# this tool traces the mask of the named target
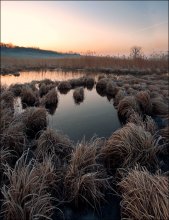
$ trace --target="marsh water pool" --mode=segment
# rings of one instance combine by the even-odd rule
[[[107,96],[103,97],[98,94],[94,85],[93,90],[84,89],[84,100],[82,103],[78,104],[75,103],[73,97],[73,91],[75,90],[71,90],[66,94],[60,94],[58,90],[59,102],[57,108],[53,112],[48,114],[49,127],[53,129],[61,132],[69,136],[73,141],[79,141],[83,139],[88,140],[94,136],[101,137],[108,137],[116,130],[121,126],[120,122],[118,118],[117,112],[113,105],[113,99],[109,100]],[[9,86],[10,84],[30,82],[33,80],[42,80],[44,79],[59,80],[59,81],[82,77],[86,73],[79,73],[55,71],[38,72],[32,71],[34,72],[25,72],[21,73],[19,77],[11,76],[2,76],[1,83]],[[18,99],[15,105],[16,110],[21,110],[22,106],[20,100]],[[90,76],[97,78],[97,74],[90,74]]]

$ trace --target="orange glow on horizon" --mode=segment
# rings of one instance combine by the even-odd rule
[[[5,43],[12,43],[19,46],[38,47],[55,51],[66,52],[72,51],[77,52],[95,51],[98,54],[127,54],[132,46],[137,45],[142,46],[146,54],[155,50],[162,50],[166,51],[168,47],[168,35],[166,34],[167,28],[167,24],[162,25],[152,31],[151,27],[146,30],[142,30],[141,32],[137,32],[134,28],[118,25],[115,23],[110,27],[109,25],[101,23],[93,19],[84,16],[77,12],[75,13],[64,8],[60,7],[47,7],[47,1],[40,5],[37,1],[23,2],[3,1],[5,2],[1,2],[1,41]]]

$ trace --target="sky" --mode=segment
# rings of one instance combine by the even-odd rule
[[[117,55],[128,54],[132,46],[141,46],[143,50],[146,54],[151,53],[154,51],[168,51],[168,1],[1,1],[1,42],[6,43],[12,43],[19,46],[38,47],[51,50],[63,52],[67,52],[71,51],[83,53],[89,51],[93,51],[97,54],[110,55]]]

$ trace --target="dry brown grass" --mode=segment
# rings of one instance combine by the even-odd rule
[[[167,117],[169,113],[169,109],[167,104],[162,101],[162,100],[158,98],[154,98],[150,101],[152,101],[152,112],[155,116],[156,115],[163,117]]]
[[[164,137],[169,143],[169,125],[168,125],[164,128],[160,129],[160,133],[162,137]]]
[[[125,119],[124,120],[129,118],[132,113],[133,115],[133,112],[141,113],[141,111],[136,99],[135,98],[134,96],[127,96],[123,98],[119,103],[117,108],[118,114],[121,119]]]
[[[114,132],[103,147],[102,146],[101,152],[103,155],[105,162],[109,168],[115,168],[122,167],[124,168],[129,167],[133,167],[138,163],[143,166],[145,166],[148,168],[152,169],[158,165],[157,156],[158,151],[159,152],[160,148],[158,144],[158,138],[157,140],[152,136],[150,132],[145,131],[143,127],[142,126],[138,126],[132,123],[128,123],[122,128]]]
[[[16,122],[13,120],[3,132],[0,136],[0,144],[2,148],[12,150],[14,155],[21,156],[22,152],[23,153],[25,146],[26,138],[24,132],[24,126],[22,122]]]
[[[58,91],[59,89],[60,93],[66,94],[67,92],[71,90],[72,87],[69,81],[63,81],[61,82],[60,82],[58,86]]]
[[[52,106],[56,106],[56,108],[59,100],[57,92],[55,88],[54,88],[52,89],[44,96],[42,100],[42,104],[44,104],[46,108],[50,108]]]
[[[18,58],[4,57],[4,55],[1,59],[2,66],[1,67],[1,71],[4,72],[10,72],[10,70],[16,71],[33,69],[59,68],[80,69],[91,69],[92,71],[97,70],[111,72],[109,71],[114,71],[119,72],[117,71],[124,70],[120,72],[125,72],[128,70],[132,70],[133,74],[134,73],[140,72],[137,70],[142,70],[142,72],[146,71],[149,72],[149,70],[154,71],[158,71],[158,69],[162,70],[163,72],[167,72],[168,68],[168,64],[167,59],[134,59],[125,58],[109,57],[87,56],[64,58],[37,59]],[[128,68],[126,71],[126,67]]]
[[[47,191],[48,186],[46,184],[45,179],[47,176],[46,170],[42,173],[37,173],[36,166],[36,162],[34,161],[26,162],[26,155],[23,155],[17,162],[13,170],[8,164],[6,166],[5,174],[8,179],[8,185],[4,185],[2,188],[3,200],[2,208],[2,212],[4,219],[9,220],[16,220],[47,219],[51,219],[52,213],[54,208],[52,205],[52,197]]]
[[[114,99],[114,103],[113,103],[115,107],[117,107],[119,103],[126,95],[126,94],[125,90],[121,89],[117,92],[117,93]]]
[[[0,99],[1,107],[4,108],[8,108],[13,110],[14,108],[14,96],[12,92],[8,90],[4,90],[0,95]]]
[[[169,190],[168,185],[169,187],[169,182],[168,177],[158,173],[154,175],[150,173],[145,169],[140,169],[136,168],[129,171],[128,175],[122,179],[120,183],[118,184],[120,188],[122,195],[121,210],[122,214],[122,219],[127,219],[148,220],[169,220]]]
[[[147,91],[141,91],[136,94],[136,99],[138,102],[143,113],[146,114],[151,115],[152,111],[152,104],[151,100],[150,95]]]
[[[81,104],[79,103],[83,102],[84,98],[84,90],[81,86],[80,88],[76,88],[73,93],[73,97],[76,104]]]
[[[41,158],[44,157],[45,157],[45,155],[53,154],[57,156],[58,158],[63,159],[67,159],[70,155],[73,149],[72,147],[72,143],[69,138],[61,133],[55,131],[48,128],[47,130],[42,133],[37,141],[36,155]]]
[[[135,125],[142,126],[145,130],[146,131],[147,131],[151,133],[152,135],[156,134],[157,130],[157,127],[155,121],[150,117],[152,116],[147,116],[146,114],[144,121],[142,115],[139,115],[139,114],[135,112],[128,118],[127,122],[137,124]]]
[[[106,89],[106,93],[111,96],[114,97],[117,93],[119,90],[118,86],[110,80],[110,81],[107,82]]]
[[[22,113],[21,118],[22,121],[25,127],[26,132],[27,136],[33,138],[37,136],[40,131],[46,129],[47,125],[46,110],[43,108],[29,107]]]
[[[56,86],[52,84],[48,84],[46,85],[45,83],[41,83],[43,84],[40,84],[39,89],[39,93],[40,97],[44,96],[45,95],[52,89]]]
[[[92,90],[93,86],[94,88],[95,80],[91,77],[86,77],[86,85],[87,89]]]
[[[29,86],[24,86],[24,88],[22,90],[21,95],[21,99],[23,106],[24,107],[31,106],[35,106],[39,104],[39,97],[37,93],[33,91],[31,87]]]
[[[75,203],[75,205],[80,207],[83,204],[89,205],[95,208],[99,206],[101,201],[104,200],[104,194],[107,189],[110,188],[107,176],[104,167],[98,163],[98,149],[102,143],[98,138],[87,143],[83,141],[80,143],[78,143],[75,149],[72,153],[71,159],[66,173],[65,180],[65,184],[66,196],[69,200],[73,200]]]
[[[24,85],[20,84],[13,84],[9,86],[9,90],[15,95],[13,96],[17,96],[16,97],[21,95],[22,90]]]

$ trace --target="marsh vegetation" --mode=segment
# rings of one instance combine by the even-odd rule
[[[164,73],[160,75],[156,73],[147,75],[113,74],[102,73],[93,78],[88,76],[60,81],[49,79],[38,80],[27,83],[21,83],[8,86],[1,85],[0,109],[1,113],[0,147],[1,201],[1,218],[5,220],[52,219],[82,219],[86,217],[94,219],[111,219],[160,219],[167,220],[169,216],[168,205],[169,205],[168,176],[169,167],[168,110],[169,99],[168,88],[168,74]],[[78,108],[85,109],[86,96],[94,94],[94,90],[99,98],[109,103],[113,115],[114,110],[121,123],[113,131],[113,121],[110,128],[111,134],[104,137],[82,138],[78,141],[72,140],[63,132],[51,128],[49,117],[56,113],[64,97],[67,103],[70,119],[73,110],[69,107],[71,102]],[[15,99],[21,99],[21,111],[16,111]],[[75,133],[76,124],[71,123],[70,130]],[[93,114],[93,122],[101,117],[95,118]],[[71,96],[71,101],[65,98]],[[91,106],[96,95],[90,103]],[[106,126],[100,128],[106,130]],[[66,118],[65,123],[69,123]]]

